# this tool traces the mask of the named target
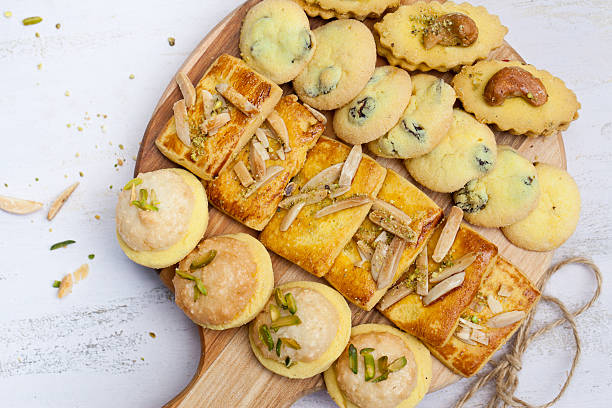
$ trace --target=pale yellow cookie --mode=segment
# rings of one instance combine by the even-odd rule
[[[265,0],[250,9],[245,18],[242,26],[240,38],[240,49],[242,57],[249,66],[278,84],[286,83],[294,79],[304,68],[313,56],[316,46],[313,34],[310,30],[308,18],[304,12],[297,4],[290,0]]]
[[[553,134],[568,127],[570,122],[578,118],[578,110],[580,106],[575,94],[565,86],[564,82],[547,72],[516,61],[482,61],[472,66],[464,67],[461,72],[454,77],[453,84],[458,97],[462,102],[465,110],[473,113],[480,122],[493,124],[503,131],[518,135],[523,134],[529,136],[544,136]],[[501,70],[510,67],[518,67],[540,80],[548,99],[541,106],[535,106],[530,102],[539,88],[528,86],[525,97],[511,97],[511,93],[520,92],[521,87],[528,84],[523,80],[508,76],[489,87],[496,88],[500,94],[508,94],[508,98],[499,105],[493,107],[485,98],[485,90],[490,79]]]
[[[391,66],[383,66],[375,69],[374,73],[363,90],[345,106],[335,112],[333,123],[334,130],[337,137],[346,142],[354,144],[361,144],[369,142],[382,136],[396,124],[411,98],[412,86],[411,79],[407,71]]]
[[[540,194],[540,186],[534,165],[509,146],[498,146],[497,159],[495,166],[491,172],[479,179],[470,181],[461,189],[453,194],[454,203],[464,211],[464,218],[472,224],[487,227],[500,227],[512,224],[526,217],[537,205]]]
[[[391,130],[378,139],[368,143],[368,147],[374,154],[384,157],[406,159],[421,156],[428,153],[436,147],[447,134],[451,126],[453,115],[453,107],[455,100],[455,93],[452,87],[437,77],[426,74],[419,74],[412,77],[413,92],[409,104],[399,121]]]
[[[363,89],[374,72],[376,60],[376,49],[372,33],[364,24],[355,19],[333,21],[314,30],[317,46],[313,58],[293,82],[294,88],[300,99],[316,109],[329,110],[338,108],[348,103]]]
[[[548,251],[558,248],[572,235],[576,228],[579,218],[581,203],[579,190],[573,178],[564,170],[545,163],[536,163],[535,167],[541,188],[541,195],[537,207],[524,219],[516,223],[501,229],[505,236],[514,244],[522,248],[534,251]]]
[[[413,178],[424,186],[434,191],[450,193],[456,191],[464,186],[470,180],[484,176],[494,168],[496,160],[497,148],[494,134],[487,126],[476,121],[474,117],[456,108],[453,112],[453,122],[447,135],[437,147],[427,154],[416,158],[405,160],[405,166]]]
[[[323,13],[316,14],[324,18],[331,18],[326,16],[329,12],[333,13],[333,17],[340,18],[355,18],[361,20],[368,18],[378,18],[388,9],[399,6],[400,0],[314,0],[299,0],[314,10],[321,10]]]
[[[399,65],[397,60],[404,60],[408,66],[424,70],[433,69],[444,72],[462,65],[470,65],[476,61],[487,57],[490,51],[502,45],[507,28],[501,24],[499,18],[488,13],[484,7],[476,7],[467,3],[457,4],[450,1],[442,3],[421,1],[413,4],[399,7],[395,12],[387,14],[374,28],[379,36],[380,47],[384,48],[396,58],[388,61],[395,65]],[[468,24],[462,21],[448,23],[437,18],[458,13],[470,19],[472,26],[476,27],[470,32],[469,41],[465,42],[465,37],[441,37],[440,42],[426,49],[424,39],[428,39],[431,34],[440,33],[445,34],[446,30],[451,30],[456,26],[456,31],[466,35]]]

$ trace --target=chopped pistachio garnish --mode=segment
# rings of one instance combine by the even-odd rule
[[[88,259],[93,260],[95,258],[95,254],[89,254],[88,257]]]
[[[372,348],[365,348],[361,350],[360,349],[360,354],[363,355],[371,353],[376,349]]]
[[[398,358],[388,365],[388,371],[390,372],[394,372],[398,371],[403,368],[407,364],[407,360],[405,356],[401,356],[403,357]]]
[[[282,345],[283,344],[281,339],[279,338],[278,338],[276,343],[275,350],[278,357],[280,357]]]
[[[131,201],[131,204],[144,211],[157,211],[159,210],[157,206],[159,203],[157,199],[156,195],[153,189],[151,190],[150,201],[149,196],[148,190],[144,189],[139,189],[139,196],[140,200],[135,200]],[[147,204],[147,199],[149,201]]]
[[[283,327],[297,325],[301,324],[301,321],[297,315],[291,315],[287,316],[283,316],[279,318],[275,321],[271,323],[270,328],[273,329],[277,329],[281,327]]]
[[[205,254],[199,257],[191,263],[190,268],[192,270],[202,268],[208,265],[213,261],[217,254],[217,250],[210,250]]]
[[[354,374],[358,374],[358,371],[357,351],[353,344],[350,344],[348,349],[349,359],[349,367]]]
[[[10,11],[6,11],[5,10],[4,15],[6,18],[10,18],[12,16],[12,12]]]
[[[175,271],[178,276],[185,279],[191,280],[195,282],[194,289],[194,302],[198,300],[200,294],[207,295],[207,290],[203,283],[200,279],[195,276],[183,271],[181,271],[177,268]]]
[[[297,311],[297,307],[295,299],[291,293],[287,293],[285,296],[285,298],[287,306],[288,309],[291,314],[295,314]]]
[[[379,376],[375,378],[370,382],[374,383],[377,383],[385,380],[388,379],[389,371],[386,371]]]
[[[123,187],[124,192],[129,190],[134,186],[140,185],[142,183],[142,179],[138,178],[135,178],[131,180]]]
[[[369,381],[375,377],[375,364],[374,357],[369,353],[362,353],[364,360],[365,372],[364,374],[366,383],[368,381]]]
[[[130,74],[129,77],[129,79],[134,79],[135,77],[135,75],[134,74]]]
[[[260,326],[259,329],[259,337],[262,342],[263,343],[267,346],[269,351],[271,351],[274,347],[274,342],[273,340],[270,332],[267,325],[263,324],[265,325]]]
[[[388,370],[388,357],[386,356],[382,356],[384,357],[380,357],[377,362],[379,372],[384,373]]]
[[[56,279],[53,283],[53,288],[59,288],[61,283],[61,281],[57,280]]]
[[[29,17],[22,20],[23,25],[25,26],[37,24],[41,22],[42,22],[43,19],[41,17],[37,16],[33,17]]]
[[[290,357],[287,356],[285,359],[285,366],[289,368],[290,367],[296,364],[296,363],[291,361]]]
[[[281,315],[281,311],[280,309],[277,305],[273,304],[270,304],[270,313],[271,321],[273,322],[279,319]]]
[[[293,349],[297,350],[301,349],[301,347],[299,343],[295,340],[291,338],[290,338],[283,337],[279,338],[285,345]]]
[[[54,250],[59,248],[63,248],[67,246],[76,242],[77,241],[71,240],[68,240],[60,242],[53,244],[50,248],[50,250]]]
[[[277,305],[282,308],[285,309],[287,308],[287,302],[285,297],[280,289],[281,288],[275,288],[274,294]]]

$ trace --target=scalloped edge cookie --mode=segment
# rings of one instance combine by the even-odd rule
[[[326,15],[331,15],[331,17],[325,17],[320,14],[322,18],[355,18],[361,20],[368,18],[379,18],[386,10],[398,7],[400,4],[400,0],[370,0],[366,2],[362,1],[330,0],[294,0],[300,5],[304,4],[313,10],[319,11]]]

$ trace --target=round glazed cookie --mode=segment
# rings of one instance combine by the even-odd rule
[[[369,142],[380,137],[395,125],[409,102],[412,90],[411,78],[407,72],[401,69],[390,66],[382,66],[376,68],[372,76],[363,90],[345,106],[335,111],[333,125],[336,136],[347,143],[356,144],[361,144]]]
[[[281,84],[291,81],[299,74],[314,55],[316,45],[313,34],[310,30],[308,18],[302,9],[294,2],[290,0],[264,0],[250,9],[245,18],[242,26],[240,38],[240,49],[242,57],[247,64],[260,73],[276,83]]]
[[[574,93],[566,87],[563,81],[547,72],[516,61],[492,61],[480,61],[472,66],[465,66],[453,79],[453,85],[465,110],[473,113],[479,121],[495,125],[500,129],[517,135],[522,134],[529,136],[549,135],[568,128],[570,122],[578,118],[579,103]]]
[[[313,31],[317,45],[313,58],[293,82],[294,89],[301,100],[316,109],[325,110],[335,109],[345,105],[350,101],[365,87],[375,68],[376,58],[376,50],[373,36],[369,29],[362,23],[356,20],[349,19],[332,21],[318,28]]]
[[[464,186],[470,180],[484,176],[494,168],[497,154],[497,147],[494,134],[487,126],[476,121],[474,117],[456,108],[453,112],[453,122],[447,135],[432,151],[425,155],[405,161],[405,166],[413,178],[424,186],[434,191],[450,193],[456,191]]]
[[[417,405],[427,392],[432,378],[432,359],[426,347],[414,337],[390,326],[378,324],[363,324],[352,328],[349,344],[338,359],[324,374],[325,383],[329,394],[340,408],[377,408],[382,407],[411,408]],[[375,363],[374,377],[366,381],[364,353],[372,356]],[[350,362],[351,344],[357,358],[357,373],[353,372]],[[378,360],[386,356],[388,371],[382,371]]]
[[[340,354],[347,344],[350,335],[351,319],[351,312],[343,296],[330,287],[319,283],[298,281],[285,284],[275,289],[265,308],[249,326],[249,340],[254,354],[264,367],[280,375],[291,378],[308,378],[325,371]]]
[[[134,262],[152,268],[163,268],[176,263],[183,258],[194,248],[205,233],[208,223],[208,206],[206,194],[201,182],[193,174],[181,169],[163,169],[147,173],[141,173],[127,184],[119,195],[116,211],[116,229],[118,241],[125,254]]]
[[[581,203],[578,187],[572,177],[564,170],[548,164],[536,163],[535,167],[540,184],[541,194],[537,207],[524,219],[507,227],[501,228],[504,235],[514,244],[525,249],[535,251],[548,251],[558,248],[572,235],[576,228],[579,218]]]
[[[465,219],[472,224],[487,227],[500,227],[512,224],[524,218],[536,207],[540,194],[540,185],[534,165],[509,146],[498,146],[497,159],[494,169],[482,178],[468,182],[463,188],[453,194],[454,204],[463,210]]]
[[[446,135],[450,129],[453,118],[453,106],[456,98],[453,88],[442,80],[434,76],[426,74],[419,74],[412,77],[412,96],[408,105],[398,123],[388,132],[378,139],[369,143],[368,148],[375,154],[383,157],[408,159],[424,155],[434,149]]]
[[[270,257],[266,249],[258,240],[247,234],[239,233],[208,238],[200,242],[196,248],[180,262],[173,278],[173,283],[175,290],[175,302],[191,320],[197,324],[210,329],[219,330],[241,326],[253,319],[263,308],[271,293],[274,285],[274,277]]]

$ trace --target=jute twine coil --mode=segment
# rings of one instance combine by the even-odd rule
[[[507,407],[528,408],[546,408],[552,406],[561,398],[571,381],[581,353],[581,342],[575,321],[576,317],[591,307],[600,295],[602,280],[600,269],[589,259],[582,257],[574,257],[564,260],[549,268],[539,281],[538,285],[541,290],[553,274],[565,266],[571,264],[581,264],[590,268],[597,281],[597,287],[594,294],[590,300],[575,312],[570,312],[558,298],[552,296],[542,295],[541,299],[553,304],[559,308],[563,317],[531,333],[530,331],[535,313],[535,307],[531,310],[524,323],[518,330],[511,349],[501,360],[497,362],[497,366],[477,379],[471,387],[456,404],[454,408],[461,408],[482,388],[494,379],[496,389],[495,393],[488,402],[487,408]],[[519,382],[518,374],[522,366],[522,357],[527,348],[537,337],[567,322],[570,326],[575,340],[575,353],[571,368],[561,389],[553,399],[543,405],[536,405],[529,403],[514,395]]]

